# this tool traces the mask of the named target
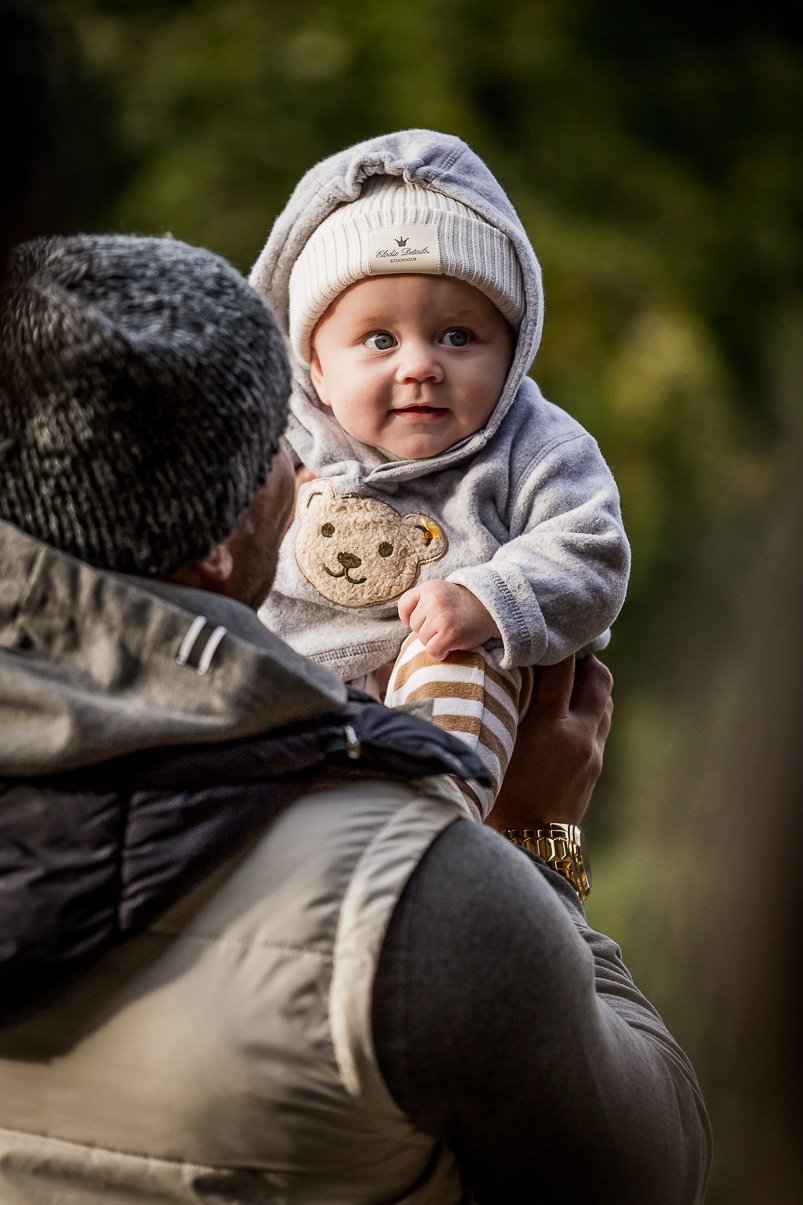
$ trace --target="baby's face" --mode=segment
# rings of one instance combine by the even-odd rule
[[[464,282],[445,276],[401,274],[365,278],[350,286],[334,301],[316,327],[312,341],[311,377],[321,402],[330,407],[341,426],[352,438],[406,460],[433,457],[485,426],[501,394],[513,355],[514,335],[504,317],[484,294]]]

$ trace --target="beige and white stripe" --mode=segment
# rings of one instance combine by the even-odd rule
[[[496,667],[482,648],[452,654],[441,662],[430,657],[416,635],[412,633],[405,641],[395,662],[385,696],[387,706],[397,706],[414,701],[431,700],[433,705],[432,722],[466,742],[484,763],[491,779],[490,788],[473,781],[466,792],[483,820],[491,810],[512,754],[518,724],[526,713],[532,692],[533,672],[531,668],[503,670]]]

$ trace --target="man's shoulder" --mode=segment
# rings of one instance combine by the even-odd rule
[[[518,1049],[524,1036],[544,1032],[554,1009],[563,1010],[588,982],[590,954],[576,928],[584,923],[581,906],[564,892],[554,873],[483,825],[457,820],[432,843],[412,875],[392,917],[380,955],[373,993],[373,1029],[378,1063],[393,1098],[419,1125],[433,1133],[448,1132],[457,1114],[474,1114],[480,1127],[488,1120],[476,1094],[476,1084],[488,1085],[511,1059],[511,1043]]]
[[[554,917],[561,928],[584,916],[571,889],[543,863],[520,850],[488,826],[462,819],[449,827],[432,846],[416,871],[403,904],[408,910],[416,906],[436,915],[446,924],[458,916],[471,921],[473,932],[472,947],[476,948],[476,938],[482,933],[490,939],[502,924],[507,942],[531,934],[533,925]]]

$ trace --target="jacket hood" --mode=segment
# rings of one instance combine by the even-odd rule
[[[266,629],[249,609],[234,601],[205,592],[97,570],[30,537],[6,521],[0,524],[0,774],[9,778],[50,775],[122,756],[135,750],[234,739],[299,722],[341,706],[346,697],[344,685],[326,671],[297,655]]]
[[[543,319],[543,293],[540,267],[526,233],[508,197],[483,161],[458,137],[422,129],[410,129],[361,142],[316,164],[299,182],[282,213],[276,219],[265,246],[251,271],[250,282],[270,305],[285,335],[289,336],[288,302],[290,273],[299,254],[320,223],[339,206],[357,200],[367,180],[378,175],[398,176],[461,202],[507,236],[516,252],[522,271],[526,306],[508,378],[496,407],[486,427],[432,460],[386,462],[377,454],[373,472],[365,481],[408,480],[467,459],[486,444],[501,424],[536,353],[540,341]],[[366,448],[341,431],[328,408],[319,403],[306,366],[293,356],[294,392],[288,438],[302,461],[317,472],[325,473],[346,462],[366,460]]]

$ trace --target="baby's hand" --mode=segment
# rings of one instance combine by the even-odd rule
[[[406,591],[398,601],[399,616],[418,636],[430,656],[441,661],[453,652],[471,649],[500,634],[492,616],[482,603],[464,586],[441,580],[429,580]]]

